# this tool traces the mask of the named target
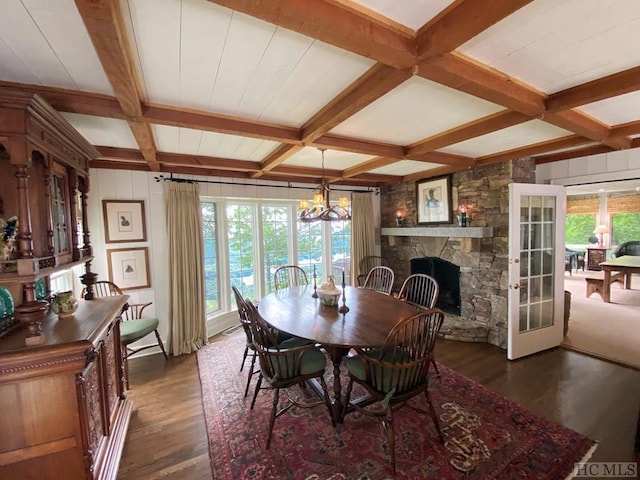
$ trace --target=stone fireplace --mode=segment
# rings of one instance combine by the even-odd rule
[[[436,306],[445,312],[460,316],[461,310],[460,281],[460,267],[453,263],[438,257],[423,257],[410,260],[411,269],[410,270],[411,274],[422,273],[429,275],[435,279],[439,286],[439,292]]]
[[[513,183],[535,183],[535,165],[532,159],[521,159],[485,166],[452,174],[452,210],[456,214],[460,205],[465,206],[469,216],[468,228],[450,225],[424,226],[416,225],[415,192],[415,183],[407,183],[383,188],[381,199],[381,253],[395,272],[396,284],[393,290],[398,290],[402,282],[412,271],[412,260],[427,257],[436,257],[459,267],[460,315],[448,313],[441,333],[446,338],[468,341],[487,342],[506,348],[507,334],[508,230],[508,184]],[[405,227],[393,227],[398,209],[405,212]]]

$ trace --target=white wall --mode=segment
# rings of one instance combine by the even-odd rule
[[[629,179],[630,178],[640,178],[640,148],[631,149],[565,160],[539,165],[536,169],[536,183],[547,183],[565,185]]]
[[[98,274],[99,280],[108,280],[107,249],[142,247],[148,247],[150,267],[151,288],[126,291],[132,303],[153,302],[145,311],[145,315],[158,317],[160,321],[159,331],[164,341],[168,340],[168,314],[169,302],[164,190],[163,183],[154,180],[159,174],[155,172],[145,172],[99,169],[91,169],[90,174],[91,182],[88,203],[89,226],[94,256],[92,271]],[[106,244],[102,206],[102,200],[144,200],[147,235],[147,242],[141,242]],[[178,175],[183,178],[225,182],[236,182],[249,185],[233,185],[206,183],[200,183],[200,196],[223,197],[277,199],[296,199],[306,196],[310,197],[313,192],[313,186],[307,190],[259,186],[266,184],[274,185],[277,183],[258,180]],[[233,313],[208,324],[208,334],[212,335],[231,325],[237,324],[237,315]],[[375,197],[374,210],[379,219],[379,197]],[[155,343],[152,336],[148,336],[142,343]]]

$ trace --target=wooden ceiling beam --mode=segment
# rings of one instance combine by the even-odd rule
[[[150,124],[143,120],[137,119],[129,119],[127,122],[138,145],[142,154],[152,171],[156,171],[160,169],[156,155],[157,153],[152,129]]]
[[[114,147],[102,146],[97,146],[95,147],[101,155],[100,159],[105,160],[109,159],[118,160],[144,161],[144,158],[139,150],[130,149]]]
[[[629,122],[613,126],[610,129],[610,136],[614,137],[615,136],[623,136],[636,135],[640,134],[640,121]]]
[[[471,167],[465,167],[443,166],[436,168],[414,173],[401,177],[401,183],[409,183],[417,181],[424,179],[436,177],[451,174]]]
[[[594,145],[588,147],[543,155],[537,155],[533,157],[535,161],[536,165],[554,162],[562,160],[581,157],[585,157],[591,155],[595,155],[603,153],[607,153],[613,151],[613,148],[603,145]]]
[[[407,149],[407,158],[413,159],[415,157],[444,147],[487,134],[501,129],[510,127],[530,120],[530,117],[519,112],[515,112],[510,110],[505,110],[468,123],[459,127],[456,127],[411,145]]]
[[[342,178],[348,178],[363,174],[371,170],[383,167],[397,162],[398,160],[393,158],[385,157],[378,157],[371,160],[362,163],[350,168],[345,169],[342,173]]]
[[[102,66],[111,84],[117,99],[120,104],[142,153],[152,171],[156,171],[160,168],[156,158],[156,146],[149,124],[138,119],[142,116],[142,100],[139,92],[142,91],[137,80],[126,38],[126,29],[118,0],[75,0],[76,5],[88,32]]]
[[[301,145],[282,144],[266,157],[260,164],[260,171],[253,174],[251,178],[257,178],[262,176],[266,172],[271,170],[281,164],[304,147]]]
[[[607,76],[551,94],[546,101],[547,111],[553,112],[572,108],[640,90],[640,66]]]
[[[171,126],[189,128],[234,135],[239,135],[294,144],[301,144],[299,129],[263,122],[206,112],[155,104],[148,104],[143,107],[143,118],[152,123]]]
[[[452,51],[532,1],[533,0],[493,0],[489,2],[479,2],[475,0],[457,0],[447,9],[418,31],[416,41],[416,50],[418,58],[423,61]]]
[[[426,62],[422,62],[418,65],[417,74],[422,77],[446,86],[532,117],[536,117],[544,113],[546,96],[525,86],[506,75],[491,69],[459,54],[445,54]]]
[[[600,142],[615,149],[625,149],[630,148],[630,139],[620,136],[611,136],[611,131],[607,126],[576,110],[567,110],[559,112],[546,114],[543,117],[544,121],[573,132],[592,140]]]
[[[401,159],[405,157],[406,151],[403,146],[374,142],[360,139],[350,138],[327,134],[322,136],[311,142],[307,145],[319,148],[324,148],[357,153],[375,156],[386,156]]]
[[[414,44],[415,40],[366,17],[361,14],[338,3],[327,0],[304,1],[296,0],[208,0],[214,3],[316,39],[396,68],[409,68],[415,64]]]
[[[43,98],[57,111],[112,118],[125,119],[126,117],[118,100],[112,96],[88,92],[79,91],[46,86],[11,82],[0,82],[0,87],[15,89],[39,95]]]
[[[516,148],[501,152],[480,157],[477,158],[474,166],[482,166],[518,158],[533,156],[545,152],[573,147],[582,145],[591,141],[579,135],[572,135],[521,147]]]
[[[311,118],[302,128],[302,141],[306,143],[312,141],[325,134],[351,116],[372,103],[399,85],[412,76],[412,72],[408,70],[399,70],[380,63],[377,63],[346,89]]]
[[[165,166],[173,165],[180,166],[198,166],[214,168],[223,170],[227,170],[249,172],[254,172],[259,170],[260,166],[259,162],[228,158],[201,156],[182,154],[158,152],[158,161]]]

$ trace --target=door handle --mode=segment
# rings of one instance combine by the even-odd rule
[[[510,289],[511,288],[516,290],[520,288],[518,287],[521,286],[517,283],[510,285]]]

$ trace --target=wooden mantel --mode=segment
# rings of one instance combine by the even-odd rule
[[[410,236],[433,237],[471,238],[487,238],[493,236],[493,227],[470,227],[448,226],[440,226],[438,227],[405,227],[381,228],[381,235],[386,236]]]

